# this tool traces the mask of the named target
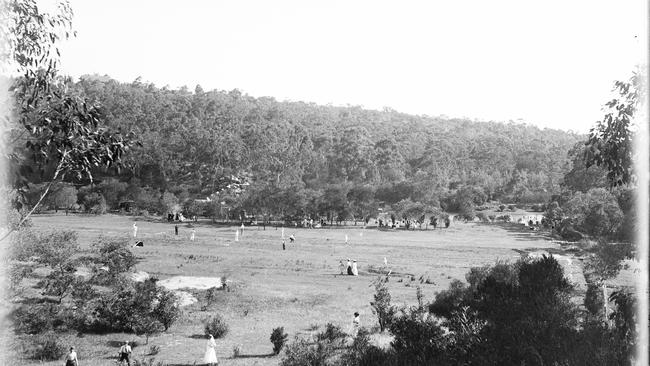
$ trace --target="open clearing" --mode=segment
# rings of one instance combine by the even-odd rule
[[[392,274],[388,285],[394,304],[412,305],[416,303],[416,286],[421,286],[426,300],[431,301],[436,292],[447,288],[452,279],[463,279],[469,268],[494,263],[497,259],[515,260],[523,254],[543,251],[561,255],[562,247],[540,234],[515,224],[454,223],[447,229],[385,231],[352,226],[317,229],[285,228],[285,236],[295,235],[296,243],[286,242],[287,250],[282,250],[281,229],[272,227],[246,227],[243,236],[235,243],[235,227],[213,226],[208,220],[195,224],[196,242],[189,241],[190,230],[186,223],[179,226],[180,235],[174,236],[174,223],[138,220],[138,238],[145,246],[132,249],[139,259],[136,269],[164,281],[179,276],[225,278],[231,291],[219,291],[216,304],[206,311],[200,311],[205,290],[178,287],[198,298],[199,302],[183,307],[185,315],[164,334],[150,338],[149,345],[160,345],[160,353],[154,358],[176,365],[200,365],[205,347],[202,322],[215,312],[223,315],[231,329],[225,338],[217,339],[217,354],[221,365],[276,365],[280,358],[273,355],[269,337],[273,328],[283,325],[290,339],[320,331],[328,321],[348,331],[354,311],[360,312],[363,326],[371,328],[378,324],[369,304],[374,293],[372,282],[381,270],[386,256]],[[34,215],[33,220],[35,230],[66,229],[78,231],[81,250],[89,250],[93,241],[100,235],[129,237],[132,233],[133,217],[112,215],[97,216],[53,214]],[[66,335],[60,340],[77,348],[82,365],[114,365],[119,342],[128,339],[144,343],[144,337],[121,333],[101,335]],[[347,257],[358,261],[359,277],[340,275]],[[570,266],[574,281],[581,275],[579,259],[562,261]],[[139,359],[150,347],[142,345],[134,349],[134,356]],[[244,357],[232,358],[232,350],[238,344]],[[386,335],[375,334],[377,343],[387,343]],[[21,365],[43,365],[37,361],[20,360]],[[57,366],[61,361],[45,363]],[[350,244],[344,244],[347,234]]]

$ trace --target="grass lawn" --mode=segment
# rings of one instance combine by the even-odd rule
[[[174,223],[137,220],[138,239],[144,241],[144,247],[132,249],[140,260],[135,269],[163,279],[175,276],[227,277],[231,292],[219,291],[217,303],[207,311],[201,311],[201,302],[185,307],[183,317],[164,334],[150,338],[149,345],[160,345],[160,353],[154,357],[170,364],[191,365],[201,363],[206,341],[203,337],[203,320],[215,313],[222,314],[231,328],[225,338],[217,339],[217,354],[221,365],[276,365],[281,357],[272,355],[272,344],[268,341],[273,328],[283,325],[291,340],[295,336],[307,336],[322,330],[329,321],[348,331],[355,310],[361,314],[362,325],[371,328],[378,325],[369,303],[374,293],[372,284],[386,257],[392,273],[389,284],[393,304],[412,305],[416,303],[416,286],[421,286],[425,299],[431,301],[436,292],[447,288],[452,279],[463,279],[470,267],[492,264],[498,259],[515,260],[523,253],[542,250],[558,253],[562,249],[540,233],[527,231],[517,224],[454,223],[447,229],[385,231],[352,226],[315,229],[285,228],[285,236],[295,235],[296,243],[286,243],[287,249],[282,251],[281,228],[246,227],[243,236],[235,243],[235,227],[214,226],[207,221],[196,223],[196,242],[189,241],[190,229],[186,224],[179,225],[180,235],[174,236]],[[78,231],[81,249],[90,249],[91,244],[99,235],[114,236],[132,236],[133,217],[110,215],[99,216],[52,214],[43,214],[32,217],[36,230],[65,229]],[[127,339],[144,343],[144,338],[129,334],[85,335],[68,334],[62,337],[63,344],[77,347],[81,365],[114,365],[120,341]],[[359,277],[341,275],[340,261],[345,262],[347,258],[358,260]],[[61,361],[45,363],[20,358],[20,347],[16,347],[16,365],[61,365]],[[380,344],[387,344],[390,336],[375,333],[374,340]],[[142,345],[134,349],[135,358],[140,358],[150,347]],[[243,357],[232,359],[233,349],[238,344],[241,348]],[[194,290],[194,294],[201,300],[202,291]],[[350,243],[345,245],[346,234]]]

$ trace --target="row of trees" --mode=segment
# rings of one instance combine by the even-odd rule
[[[229,204],[261,214],[295,215],[314,205],[304,203],[320,197],[332,205],[318,209],[320,215],[363,219],[379,205],[393,205],[405,199],[439,208],[455,210],[468,204],[455,199],[469,189],[476,191],[471,203],[497,199],[513,202],[536,203],[544,202],[560,191],[560,183],[569,166],[565,152],[580,138],[573,134],[518,124],[486,123],[408,115],[391,110],[375,111],[352,107],[322,106],[297,102],[278,102],[271,98],[254,98],[236,91],[203,91],[198,85],[193,93],[186,89],[172,90],[136,81],[132,83],[120,83],[107,77],[87,76],[77,82],[60,80],[69,92],[100,103],[99,117],[104,125],[114,131],[130,131],[140,143],[123,156],[131,168],[118,174],[116,170],[91,169],[95,182],[114,179],[129,185],[157,191],[159,198],[166,192],[175,193],[181,205],[186,198],[203,198],[217,194],[236,196],[228,187],[245,188],[245,197],[231,197]],[[47,182],[52,175],[39,171],[24,174],[26,181],[36,184]],[[90,184],[85,177],[67,176],[77,187]]]

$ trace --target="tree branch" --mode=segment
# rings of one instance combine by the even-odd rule
[[[67,154],[67,150],[63,154],[62,158],[58,165],[52,178],[46,187],[46,188],[37,202],[32,208],[20,221],[16,226],[16,227],[11,229],[0,238],[0,242],[4,240],[12,233],[18,228],[22,226],[29,217],[36,209],[41,203],[58,177],[59,174],[62,170],[63,165]]]

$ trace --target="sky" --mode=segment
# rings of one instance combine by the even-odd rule
[[[62,45],[61,72],[76,77],[86,74],[106,75],[123,82],[130,82],[139,77],[158,86],[194,88],[198,83],[205,90],[239,90],[254,97],[269,96],[277,99],[339,105],[359,105],[371,109],[391,108],[401,112],[433,116],[462,117],[478,120],[512,121],[584,133],[601,117],[603,104],[610,99],[614,80],[628,80],[637,64],[646,62],[647,5],[641,0],[585,1],[581,0],[509,1],[401,1],[215,0],[211,1],[123,0],[104,1],[70,0],[74,12],[73,25],[78,35]]]

